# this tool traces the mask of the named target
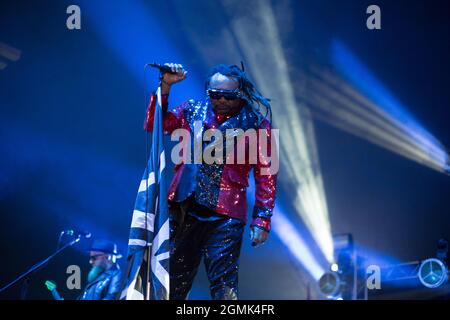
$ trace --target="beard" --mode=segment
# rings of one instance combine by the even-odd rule
[[[105,268],[104,268],[100,266],[93,266],[89,272],[88,277],[88,283],[91,283],[93,281],[101,274],[105,271]]]

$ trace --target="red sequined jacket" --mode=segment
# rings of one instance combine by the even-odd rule
[[[242,139],[240,143],[245,143],[245,164],[229,164],[225,162],[221,164],[207,164],[203,162],[199,165],[182,163],[176,165],[174,175],[168,193],[168,203],[181,202],[194,192],[196,202],[207,207],[220,214],[221,214],[247,222],[247,209],[246,190],[249,185],[249,172],[253,167],[255,183],[255,203],[252,216],[252,224],[269,231],[270,227],[270,221],[275,202],[276,188],[276,174],[262,174],[263,169],[270,168],[267,163],[263,164],[260,160],[261,147],[258,140],[256,149],[258,154],[256,164],[250,164],[249,157],[249,139]],[[247,107],[243,107],[236,115],[216,115],[209,100],[201,101],[190,100],[168,112],[168,95],[162,95],[163,125],[166,134],[171,134],[174,130],[182,128],[188,130],[193,141],[194,121],[201,121],[202,131],[214,128],[224,132],[228,129],[239,128],[244,130],[255,129],[259,138],[259,129],[263,129],[267,140],[268,156],[275,156],[271,151],[271,127],[269,121],[263,120],[258,126],[258,119]],[[144,125],[144,129],[151,132],[153,128],[154,112],[156,104],[156,97],[154,94],[150,100]],[[236,151],[239,141],[234,147],[235,155],[234,159],[237,159]]]

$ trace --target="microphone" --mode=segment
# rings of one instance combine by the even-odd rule
[[[90,238],[91,237],[91,233],[87,231],[73,230],[65,230],[61,233],[71,236],[82,237],[86,238]]]
[[[173,72],[171,68],[169,66],[163,65],[156,63],[149,63],[145,65],[148,66],[159,69],[159,70],[161,73],[165,73],[176,74],[176,72]]]

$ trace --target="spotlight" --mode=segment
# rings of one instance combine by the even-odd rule
[[[335,263],[332,264],[330,269],[332,270],[330,271],[337,272],[339,270],[339,266]]]
[[[323,77],[319,84],[323,86],[322,92],[318,92],[327,99],[316,99],[316,105],[320,104],[327,109],[325,113],[332,116],[335,124],[352,133],[412,160],[443,173],[448,173],[449,156],[443,145],[421,124],[395,96],[358,58],[345,44],[336,39],[332,45],[332,58],[336,69],[343,78],[335,75]]]
[[[322,294],[328,299],[335,299],[339,294],[341,285],[341,281],[339,275],[335,272],[326,272],[319,280],[319,289]]]
[[[297,231],[293,223],[284,212],[281,204],[277,207],[275,207],[274,217],[272,222],[272,226],[277,235],[293,256],[307,271],[313,278],[317,281],[325,271],[324,269],[316,259],[314,255],[311,251],[307,243],[300,232]]]

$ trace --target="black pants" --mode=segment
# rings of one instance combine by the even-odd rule
[[[238,275],[239,259],[243,233],[245,225],[242,221],[226,217],[215,221],[202,221],[186,213],[182,226],[173,220],[171,222],[171,244],[170,267],[170,300],[185,300],[190,290],[202,257],[203,257],[207,274],[210,284],[211,299],[222,300],[237,299],[238,291]]]

